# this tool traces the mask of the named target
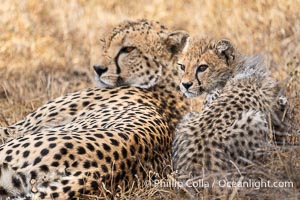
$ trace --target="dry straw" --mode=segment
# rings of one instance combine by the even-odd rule
[[[92,65],[97,62],[97,56],[100,52],[101,40],[104,33],[123,20],[146,18],[159,21],[172,29],[185,29],[193,35],[205,35],[230,38],[244,54],[262,53],[266,59],[267,65],[276,79],[282,81],[283,92],[288,96],[290,103],[288,112],[300,123],[300,67],[299,63],[300,53],[300,0],[267,0],[257,1],[235,0],[214,0],[210,1],[198,0],[149,0],[139,1],[117,0],[68,0],[64,1],[56,0],[51,1],[29,0],[25,1],[11,0],[9,1],[1,1],[0,14],[0,127],[13,123],[22,118],[31,111],[47,101],[63,94],[85,88],[93,85]],[[270,162],[263,165],[257,165],[250,169],[250,172],[255,172],[257,178],[267,177],[273,180],[290,180],[295,183],[292,189],[270,189],[247,191],[253,197],[266,197],[273,199],[284,197],[299,199],[300,175],[299,150],[286,148],[270,152]],[[120,195],[123,199],[140,198],[185,199],[179,191],[154,188],[146,188],[140,186],[136,189]],[[246,192],[235,191],[233,199],[245,197]],[[200,106],[194,105],[192,109],[200,110]],[[262,168],[264,173],[258,173]]]

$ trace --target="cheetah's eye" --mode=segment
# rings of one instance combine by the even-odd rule
[[[178,63],[178,65],[182,71],[185,71],[185,65]]]
[[[122,53],[128,53],[132,52],[135,48],[136,47],[130,46],[126,47],[124,47],[119,51]]]
[[[199,72],[204,72],[208,67],[209,66],[205,64],[201,64],[203,65],[198,66],[197,70],[197,74]]]

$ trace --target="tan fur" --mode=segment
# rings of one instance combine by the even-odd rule
[[[106,72],[100,75],[96,75],[101,87],[113,87],[124,84],[144,88],[150,88],[158,82],[165,81],[162,77],[168,73],[171,76],[173,76],[167,68],[169,64],[165,62],[173,58],[183,47],[179,45],[181,43],[180,39],[184,43],[185,38],[188,37],[187,33],[180,31],[176,31],[170,34],[164,26],[157,22],[151,22],[142,20],[137,22],[128,22],[117,27],[105,38],[102,56],[99,59],[99,63],[101,63],[101,67],[108,70]],[[121,50],[127,47],[130,47],[134,49],[128,53]],[[116,62],[120,68],[118,70],[116,64]]]
[[[177,123],[187,110],[187,103],[179,92],[176,84],[177,72],[173,67],[178,52],[182,50],[188,33],[181,31],[169,32],[157,23],[142,20],[135,22],[125,22],[111,32],[105,41],[105,51],[100,60],[101,67],[96,69],[106,68],[97,79],[101,88],[91,88],[65,95],[47,103],[28,115],[22,120],[8,127],[3,130],[5,144],[0,145],[0,173],[0,195],[46,199],[77,199],[82,195],[104,195],[108,189],[111,195],[115,195],[117,191],[127,189],[138,183],[135,182],[151,178],[150,172],[163,175],[170,170],[170,159],[172,139]],[[134,47],[134,50],[119,52],[125,46]],[[10,133],[13,134],[14,139],[7,141]],[[18,174],[17,179],[13,179],[14,174]],[[23,178],[20,183],[19,177]]]
[[[188,177],[194,176],[211,177],[210,175],[231,172],[236,172],[251,163],[261,161],[262,157],[261,151],[268,149],[270,143],[269,130],[269,115],[273,110],[276,100],[276,84],[268,75],[264,66],[259,57],[243,57],[234,49],[232,44],[227,40],[221,40],[217,42],[210,39],[191,39],[189,45],[179,58],[179,63],[185,66],[185,70],[182,72],[181,89],[188,97],[193,96],[199,96],[203,93],[211,93],[218,90],[219,94],[208,103],[201,112],[197,113],[187,114],[177,127],[173,144],[173,159],[174,169],[181,175]],[[202,64],[209,66],[202,72],[197,72],[197,68]],[[192,82],[193,84],[188,90],[182,85],[187,82]],[[217,176],[214,178],[221,178]]]
[[[237,63],[231,63],[229,66],[226,60],[220,57],[217,52],[217,41],[212,39],[207,38],[195,39],[189,39],[189,44],[185,51],[183,55],[179,57],[178,63],[185,65],[185,70],[180,83],[190,82],[194,84],[187,90],[180,84],[181,89],[188,97],[197,96],[202,94],[202,92],[209,92],[216,88],[224,86],[225,82],[233,72],[234,68]],[[197,69],[200,65],[208,65],[208,69],[202,73],[196,73]],[[195,79],[196,75],[200,82]]]

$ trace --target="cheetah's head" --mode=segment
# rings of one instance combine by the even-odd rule
[[[151,22],[144,20],[134,22],[133,21],[125,22],[114,28],[110,34],[104,39],[103,53],[100,58],[100,64],[94,66],[97,81],[100,87],[108,88],[124,85],[128,85],[143,88],[149,88],[157,84],[165,73],[166,68],[171,66],[185,45],[188,34],[183,31],[168,32],[166,28],[157,22]]]
[[[181,91],[188,97],[195,97],[200,95],[204,92],[208,93],[217,88],[223,87],[227,81],[231,76],[233,72],[233,66],[236,60],[236,53],[234,48],[230,41],[224,39],[216,42],[210,39],[195,39],[189,38],[187,44],[181,54],[178,61],[179,70],[182,72],[182,76],[180,86]]]

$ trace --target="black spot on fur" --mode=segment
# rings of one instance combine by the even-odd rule
[[[26,158],[29,156],[30,153],[27,149],[25,152],[24,150],[23,157]]]
[[[48,138],[48,141],[54,141],[58,138],[56,137],[52,137]]]
[[[93,145],[89,143],[87,143],[86,146],[90,151],[94,151],[95,149]]]
[[[110,140],[112,145],[117,146],[119,145],[119,142],[115,139],[111,138]]]
[[[94,94],[94,92],[91,92],[87,93],[87,96],[93,96]]]
[[[254,134],[254,133],[251,129],[249,132],[249,136],[253,136]]]
[[[14,148],[14,149],[19,147],[21,144],[16,144],[13,146],[11,147]]]
[[[49,172],[49,169],[47,165],[41,165],[40,168],[41,171],[45,172]]]
[[[27,161],[25,161],[21,167],[22,168],[24,168],[28,166],[29,165]]]
[[[38,196],[42,199],[44,199],[46,197],[47,193],[41,192],[40,191],[40,196]]]
[[[36,145],[33,146],[37,147],[41,146],[43,142],[41,141],[40,141],[34,144]]]
[[[109,137],[113,137],[113,134],[109,132],[105,132],[105,134]]]
[[[77,152],[78,154],[82,154],[81,155],[86,153],[86,150],[82,147],[78,147]]]
[[[122,133],[118,133],[119,136],[126,141],[129,139],[128,136]]]
[[[62,139],[67,140],[71,140],[73,138],[69,136],[65,136],[63,137],[62,138]]]
[[[60,166],[59,165],[59,162],[55,161],[51,163],[51,166],[56,167]]]
[[[53,148],[57,146],[56,145],[55,143],[50,143],[49,146],[49,148]]]
[[[120,163],[120,168],[123,170],[125,170],[125,163],[123,162]]]
[[[58,189],[57,188],[56,186],[50,186],[50,189],[54,191]]]
[[[94,134],[95,137],[99,138],[103,138],[105,137],[101,134]]]
[[[65,143],[65,147],[68,147],[66,148],[72,149],[73,148],[73,144],[68,142],[69,143]]]
[[[99,186],[97,182],[96,181],[92,181],[91,183],[91,187],[95,190],[97,190]]]
[[[67,185],[69,181],[67,180],[63,180],[61,181],[62,185]]]
[[[104,157],[103,153],[101,151],[97,150],[97,153],[98,159],[102,160]]]
[[[72,192],[69,192],[69,198],[71,198],[75,196],[75,192],[74,191],[70,191]]]
[[[69,151],[65,148],[61,148],[60,151],[60,152],[62,155],[66,155],[68,152]]]
[[[82,174],[82,172],[81,171],[77,171],[74,175],[74,176],[78,176]]]
[[[73,154],[69,154],[69,158],[72,160],[75,160],[75,156]]]
[[[49,150],[45,148],[46,149],[44,149],[40,152],[41,156],[46,156],[49,152]]]
[[[37,163],[41,162],[41,159],[42,158],[38,157],[34,160],[33,165],[39,164]]]
[[[82,104],[84,107],[90,104],[90,102],[88,101],[84,101]]]
[[[107,169],[106,165],[101,165],[101,168],[104,173],[107,173],[108,171],[108,167]]]
[[[111,148],[110,146],[104,143],[103,142],[103,147],[105,151],[110,152]]]
[[[108,164],[111,163],[111,158],[107,156],[106,158],[105,156],[105,159]]]
[[[59,154],[55,154],[54,157],[55,160],[59,160],[63,157]]]
[[[74,162],[73,162],[71,166],[73,167],[77,167],[78,166],[78,162],[76,161]]]
[[[12,160],[12,156],[7,156],[5,159],[5,161],[10,162]]]
[[[19,189],[21,186],[21,181],[17,178],[13,176],[12,178],[12,182],[13,186]]]
[[[85,183],[84,179],[79,179],[78,182],[79,185],[84,185]]]
[[[53,117],[59,114],[56,112],[53,113],[51,113],[50,112],[49,117]]]
[[[128,158],[127,157],[127,151],[123,146],[121,151],[124,159]]]
[[[35,171],[31,171],[30,173],[31,177],[31,179],[36,179],[37,177],[37,173]]]
[[[136,144],[139,144],[139,136],[136,134],[134,134],[134,139]]]
[[[100,173],[98,172],[94,172],[93,175],[94,180],[95,179],[99,179],[100,177]]]
[[[90,166],[90,161],[85,161],[83,165],[83,166],[85,169],[89,169],[91,165]]]
[[[71,190],[71,187],[69,186],[65,186],[67,187],[63,187],[63,192],[66,193]]]
[[[12,181],[13,186],[19,189],[21,186],[21,181],[17,178],[13,176],[11,181]]]
[[[35,118],[36,119],[40,118],[42,115],[42,113],[40,113],[36,115]]]
[[[97,162],[95,161],[94,161],[90,164],[94,167],[97,168],[98,166]]]
[[[22,145],[22,147],[27,148],[30,144],[31,143],[26,143]]]
[[[77,106],[77,104],[73,103],[72,105],[71,103],[69,107],[72,108],[76,108]]]
[[[20,143],[21,142],[28,140],[30,138],[23,137],[25,138],[20,138],[18,139]]]
[[[113,154],[114,155],[114,159],[117,160],[119,159],[119,154],[116,150]]]
[[[132,145],[131,144],[130,149],[131,155],[134,156],[135,155],[135,151],[136,151],[134,146]]]
[[[52,193],[51,196],[53,199],[56,198],[60,197],[59,196],[59,194],[55,192],[56,193]]]

